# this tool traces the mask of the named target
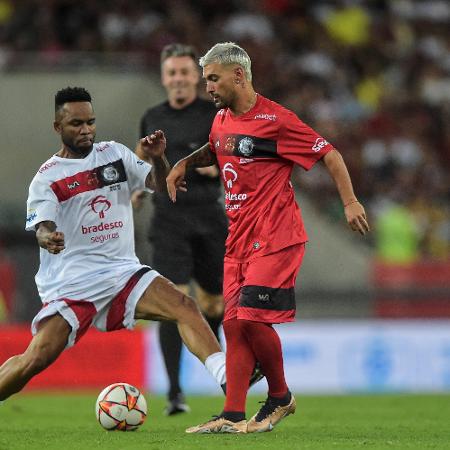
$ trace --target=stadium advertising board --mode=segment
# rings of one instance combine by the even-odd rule
[[[294,392],[311,393],[388,392],[407,392],[450,391],[450,321],[391,321],[381,320],[377,321],[300,321],[295,324],[283,325],[278,328],[283,345],[286,374],[289,386]],[[182,385],[188,393],[220,393],[219,389],[200,363],[185,350],[183,354]],[[147,364],[152,392],[165,393],[167,388],[165,374],[158,349],[147,349]],[[266,392],[267,386],[264,381],[253,387],[251,392]],[[149,342],[157,343],[156,339],[150,337]],[[156,333],[152,328],[148,333]]]

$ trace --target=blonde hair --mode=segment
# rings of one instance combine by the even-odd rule
[[[203,56],[199,59],[199,63],[202,68],[210,64],[217,63],[225,65],[234,64],[238,64],[243,68],[248,81],[252,81],[251,63],[251,59],[245,50],[233,42],[217,43]]]

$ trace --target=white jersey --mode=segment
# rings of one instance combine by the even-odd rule
[[[132,191],[145,188],[145,180],[152,166],[146,162],[141,160],[130,150],[122,144],[113,141],[94,144],[93,149],[87,157],[78,159],[61,158],[55,155],[43,164],[31,182],[27,204],[26,230],[34,231],[37,224],[43,221],[56,222],[57,230],[63,232],[65,237],[65,249],[56,256],[41,248],[40,253],[40,266],[35,278],[38,290],[43,303],[63,298],[82,300],[86,293],[95,294],[116,284],[121,275],[136,266],[136,271],[142,267],[135,254],[133,214],[130,199]]]

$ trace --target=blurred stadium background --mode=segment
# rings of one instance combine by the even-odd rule
[[[33,280],[38,264],[38,250],[33,233],[24,232],[26,190],[37,169],[60,144],[52,129],[54,92],[69,85],[82,85],[92,92],[98,123],[98,140],[117,140],[133,149],[138,136],[138,122],[145,109],[165,98],[159,83],[159,52],[165,44],[178,41],[195,45],[201,54],[216,42],[231,40],[243,46],[252,57],[256,90],[294,110],[301,118],[332,142],[345,156],[358,195],[366,208],[373,230],[369,237],[358,237],[346,228],[341,205],[329,177],[318,167],[306,174],[296,170],[294,180],[310,238],[307,254],[298,282],[298,323],[281,327],[289,382],[294,391],[315,393],[361,391],[450,391],[450,217],[449,213],[450,119],[450,4],[444,0],[340,1],[250,0],[229,1],[195,0],[0,0],[0,153],[0,362],[24,349],[29,339],[29,322],[41,306]],[[157,393],[165,392],[165,383],[153,325],[133,333],[121,332],[105,336],[93,331],[29,386],[35,388],[64,386],[98,388],[117,381],[127,381]],[[190,394],[218,391],[198,363],[185,354],[184,384]],[[135,215],[137,248],[141,261],[148,262],[152,252],[145,235],[151,208],[149,204]]]

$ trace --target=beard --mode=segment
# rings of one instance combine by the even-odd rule
[[[233,93],[227,93],[226,96],[220,96],[216,98],[215,99],[213,95],[213,100],[214,104],[218,110],[219,109],[228,108],[232,106],[236,97]]]
[[[76,154],[78,156],[84,157],[88,155],[92,150],[93,146],[93,142],[89,145],[85,146],[79,146],[75,145],[73,141],[66,138],[62,138],[64,145],[68,147],[72,153]]]
[[[213,100],[214,104],[217,109],[227,108],[229,106],[228,102],[224,101],[225,100],[221,97],[219,98],[213,98]]]

